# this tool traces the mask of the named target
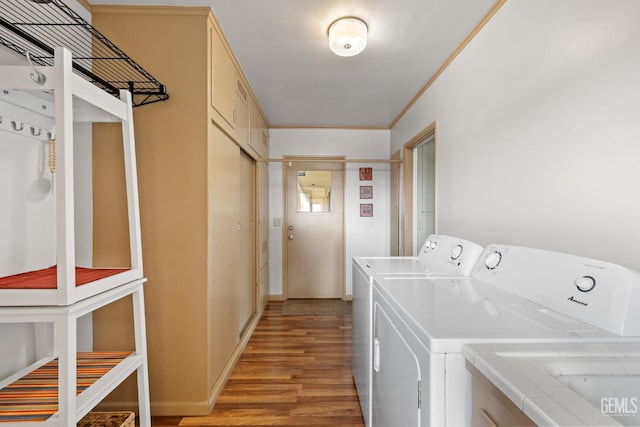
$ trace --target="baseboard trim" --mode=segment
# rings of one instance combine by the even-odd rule
[[[270,294],[268,298],[269,301],[284,301],[284,296],[281,294]],[[352,301],[352,295],[345,295],[344,301]]]
[[[209,410],[206,415],[207,415],[212,411],[219,396],[244,350],[249,340],[253,334],[262,315],[262,311],[255,315],[253,319],[247,328],[241,340],[236,347],[216,382],[210,390],[208,402]]]

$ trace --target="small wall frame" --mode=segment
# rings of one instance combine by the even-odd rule
[[[373,204],[360,204],[360,217],[373,217]]]
[[[360,181],[371,181],[372,179],[372,168],[370,167],[363,167],[359,168],[359,177]]]
[[[360,199],[373,199],[373,186],[361,186],[359,187],[360,191]]]

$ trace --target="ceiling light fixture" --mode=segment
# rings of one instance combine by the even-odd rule
[[[366,23],[361,19],[354,17],[344,17],[336,20],[329,26],[328,31],[329,45],[331,49],[337,56],[348,57],[356,55],[363,51],[367,44],[367,34],[368,28]]]

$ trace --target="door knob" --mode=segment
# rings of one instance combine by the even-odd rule
[[[294,235],[292,234],[291,233],[288,237],[288,240],[292,240],[294,239]]]

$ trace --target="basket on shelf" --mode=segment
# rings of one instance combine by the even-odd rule
[[[132,412],[90,412],[78,422],[77,427],[134,427],[135,423],[135,414]]]

